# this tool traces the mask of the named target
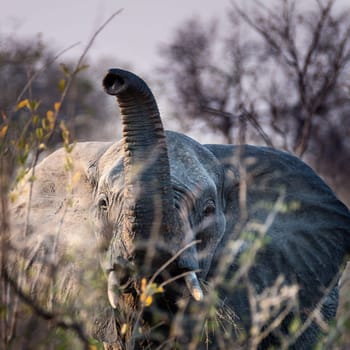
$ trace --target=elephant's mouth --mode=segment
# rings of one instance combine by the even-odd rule
[[[107,292],[108,300],[113,309],[117,309],[120,298],[122,298],[122,295],[128,294],[139,295],[139,297],[143,293],[143,299],[147,299],[148,296],[147,291],[144,287],[141,286],[141,281],[133,277],[130,273],[130,268],[123,266],[115,264],[114,269],[108,272],[107,285]],[[201,301],[203,298],[203,292],[196,274],[194,271],[189,271],[181,274],[183,279],[190,294],[196,301]],[[154,292],[154,288],[158,287],[153,287],[150,289],[150,293]],[[162,289],[159,286],[158,288],[160,290]],[[156,286],[158,284],[153,284]]]

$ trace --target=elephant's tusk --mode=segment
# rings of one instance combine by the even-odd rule
[[[193,272],[191,272],[185,276],[185,281],[190,293],[196,301],[201,301],[203,298],[203,292],[201,288],[197,277],[195,273]]]
[[[115,271],[110,271],[108,275],[107,290],[108,299],[111,306],[115,309],[117,308],[117,304],[118,296],[117,294],[118,282],[117,276]]]

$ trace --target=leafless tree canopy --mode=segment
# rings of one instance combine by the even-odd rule
[[[350,59],[350,8],[337,0],[317,0],[307,3],[290,0],[264,2],[258,0],[248,4],[243,1],[234,1],[228,12],[229,30],[221,33],[218,23],[205,23],[197,19],[192,19],[184,23],[176,33],[172,42],[161,49],[164,59],[162,73],[168,77],[168,93],[172,96],[177,116],[187,120],[187,126],[198,120],[204,121],[208,127],[217,131],[229,142],[245,142],[247,138],[251,142],[264,143],[285,149],[307,159],[325,176],[332,181],[334,188],[343,193],[343,199],[348,198],[350,190],[346,186],[345,180],[350,172],[349,163],[350,146],[348,141],[350,122],[347,117],[350,107],[349,89]]]

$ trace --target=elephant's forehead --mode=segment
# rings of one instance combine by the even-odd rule
[[[207,171],[216,171],[219,166],[218,160],[216,158],[208,149],[204,147],[196,141],[184,135],[173,132],[167,132],[168,152],[170,164],[171,168],[174,169],[182,167],[187,167],[188,170],[194,171],[198,170],[199,174],[206,170]]]
[[[199,185],[200,184],[211,184],[213,181],[212,176],[208,174],[207,170],[199,163],[194,162],[188,163],[181,161],[179,161],[174,163],[174,162],[170,163],[170,174],[172,179],[176,179],[178,181],[184,181],[187,183],[191,183]]]
[[[173,183],[178,185],[183,184],[189,189],[193,191],[197,188],[214,188],[219,176],[215,170],[215,166],[210,166],[210,163],[204,163],[193,150],[184,148],[179,148],[174,152],[169,152],[170,170],[172,181]]]

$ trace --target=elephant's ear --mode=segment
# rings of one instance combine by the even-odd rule
[[[57,310],[57,314],[66,315],[82,322],[93,333],[97,332],[101,324],[114,323],[109,321],[108,304],[104,289],[95,287],[105,282],[99,264],[99,250],[94,232],[88,219],[101,169],[107,163],[100,159],[114,147],[109,143],[86,142],[76,144],[70,154],[64,149],[60,149],[45,158],[20,182],[11,195],[12,201],[10,213],[10,248],[7,255],[8,272],[30,299],[45,309]],[[26,329],[21,325],[33,321],[33,317],[27,318],[25,311],[18,325],[19,329]]]
[[[45,246],[52,246],[58,242],[62,243],[62,246],[71,248],[76,247],[82,247],[90,240],[88,218],[89,210],[91,206],[96,174],[96,163],[99,157],[109,145],[103,143],[86,142],[76,144],[70,154],[63,148],[56,151],[41,161],[20,183],[12,192],[11,229],[14,236],[12,242],[21,245],[24,241],[27,248],[42,247],[42,242],[46,242]]]
[[[257,253],[255,262],[250,270],[249,276],[259,292],[275,283],[278,276],[282,275],[289,283],[297,282],[300,289],[299,298],[301,308],[309,308],[316,305],[337,280],[338,274],[346,256],[350,251],[350,215],[348,210],[336,197],[330,188],[304,163],[290,154],[272,149],[249,146],[234,146],[206,145],[223,165],[226,173],[226,214],[228,222],[224,245],[229,239],[234,239],[234,229],[241,216],[245,219],[241,230],[253,237],[265,237],[262,247]],[[246,213],[240,212],[241,197],[245,200],[244,209]],[[249,238],[243,250],[251,245]]]

